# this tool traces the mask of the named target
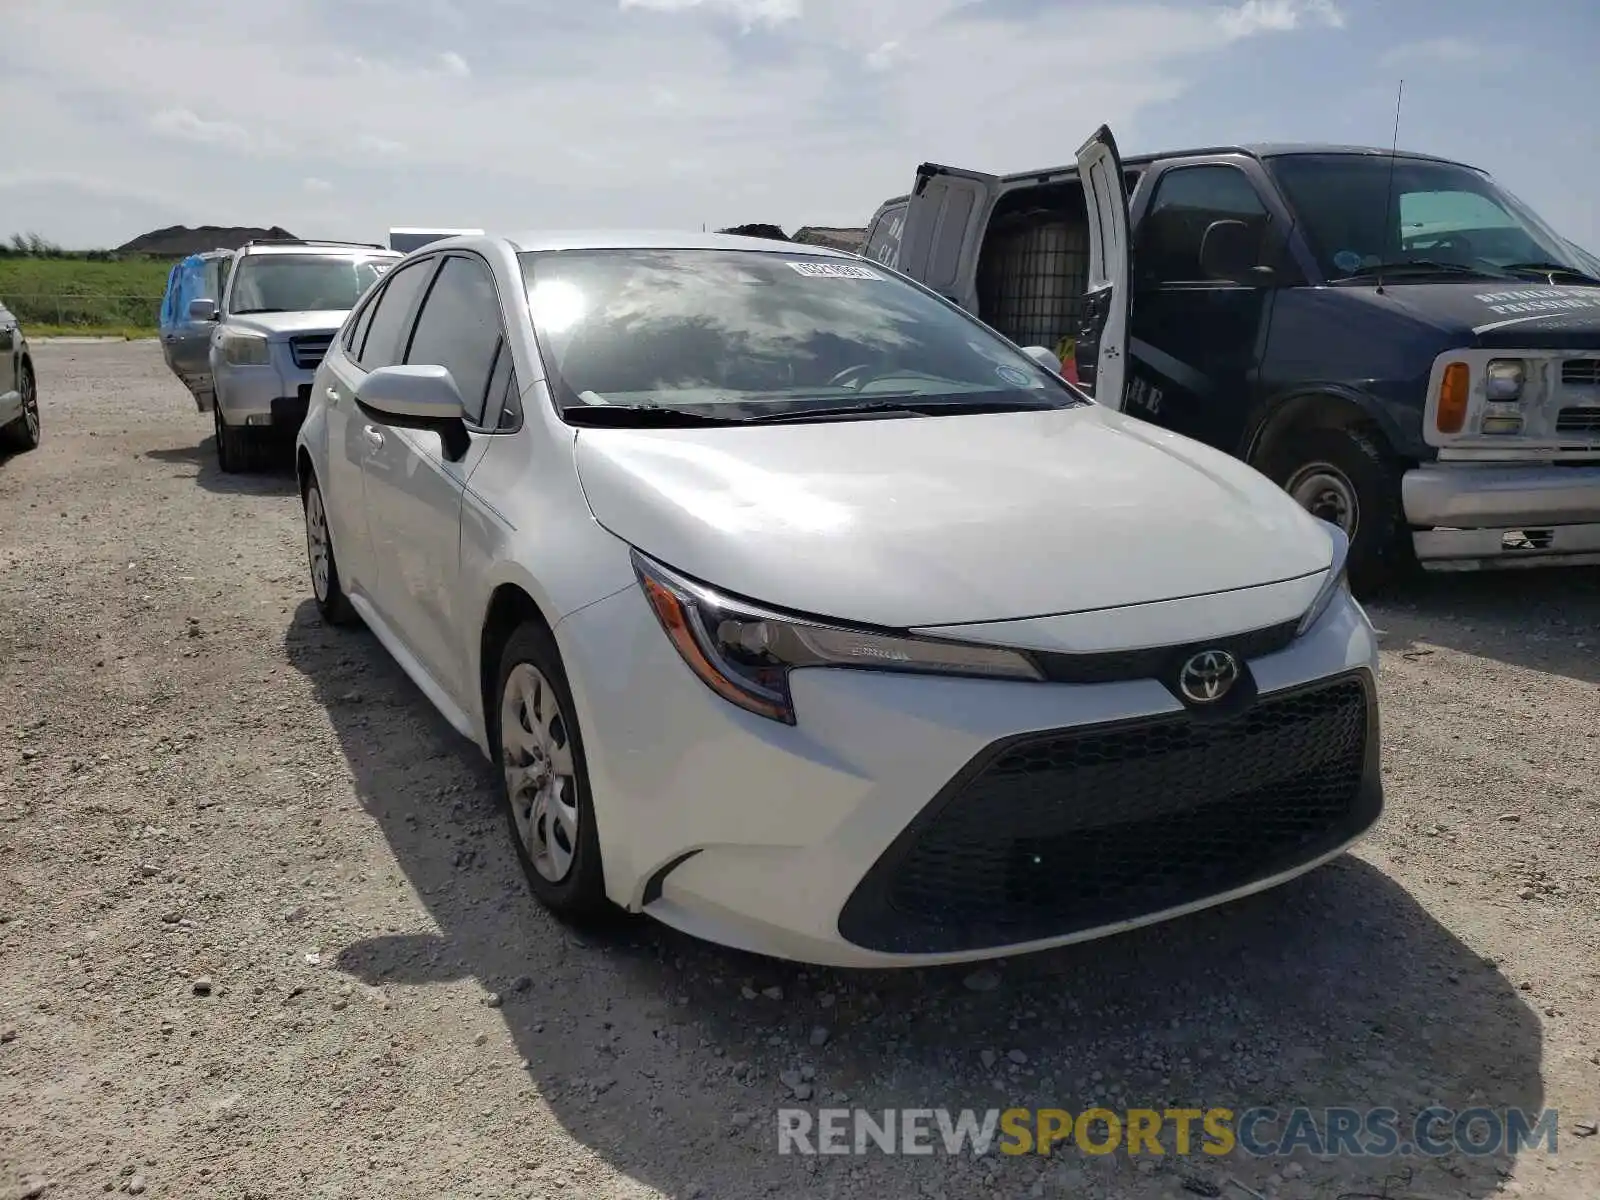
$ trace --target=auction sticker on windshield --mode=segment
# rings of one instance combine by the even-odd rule
[[[803,276],[819,278],[859,279],[881,281],[884,276],[870,268],[852,264],[842,264],[815,262],[790,262],[786,264]]]

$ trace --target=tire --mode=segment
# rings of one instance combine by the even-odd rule
[[[322,616],[330,625],[341,626],[353,624],[359,619],[342,588],[319,483],[313,473],[308,481],[303,494],[308,561],[313,597]]]
[[[1290,435],[1275,455],[1267,473],[1310,512],[1344,528],[1351,541],[1348,563],[1352,590],[1367,596],[1410,574],[1415,567],[1414,551],[1404,517],[1400,488],[1401,466],[1374,432],[1359,428],[1311,428]]]
[[[575,720],[572,696],[552,635],[539,624],[525,623],[516,629],[503,648],[488,724],[495,765],[502,779],[501,794],[514,847],[533,894],[559,918],[573,924],[591,924],[616,913],[605,893],[603,866],[580,731]]]
[[[233,474],[251,471],[256,464],[256,445],[251,431],[245,428],[228,425],[224,418],[221,406],[213,399],[213,411],[216,451],[219,469],[224,473]]]
[[[37,448],[41,438],[41,427],[38,409],[36,379],[31,366],[23,363],[19,380],[22,403],[22,414],[0,430],[0,442],[4,442],[4,448],[15,453],[27,452]]]

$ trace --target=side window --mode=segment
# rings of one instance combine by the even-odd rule
[[[364,341],[382,295],[382,288],[374,288],[373,294],[361,308],[347,330],[343,343],[344,349],[350,357],[355,358],[357,349]]]
[[[502,338],[499,301],[489,270],[476,259],[454,256],[447,258],[425,300],[405,360],[407,364],[443,366],[449,370],[462,396],[468,421],[482,426],[491,377]]]
[[[387,278],[382,293],[375,298],[370,316],[364,317],[366,328],[356,342],[354,356],[364,371],[370,371],[399,362],[404,352],[402,341],[416,299],[431,276],[437,259],[427,258],[395,271]]]
[[[502,338],[488,384],[488,401],[481,425],[500,431],[515,430],[521,422],[520,398],[510,348]]]
[[[883,211],[867,236],[862,253],[867,257],[885,265],[894,266],[904,225],[906,209],[903,205]]]
[[[216,291],[213,297],[220,307],[227,285],[231,271],[232,257],[228,256],[217,260],[217,278]]]
[[[1252,229],[1259,264],[1269,215],[1252,183],[1242,171],[1228,165],[1206,165],[1173,169],[1158,179],[1151,204],[1140,225],[1134,260],[1139,281],[1146,284],[1204,281],[1199,259],[1201,240],[1210,223],[1221,220],[1240,220]]]

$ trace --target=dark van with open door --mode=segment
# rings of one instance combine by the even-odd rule
[[[1273,477],[1312,512],[1342,526],[1351,538],[1351,577],[1367,588],[1416,563],[1438,570],[1600,561],[1600,261],[1563,238],[1483,172],[1442,158],[1361,148],[1301,145],[1220,147],[1122,159],[1104,127],[1080,149],[1076,165],[1000,177],[925,163],[910,194],[879,207],[862,253],[924,282],[1021,345],[1055,346],[1097,401],[1229,451]]]

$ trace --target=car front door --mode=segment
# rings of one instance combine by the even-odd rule
[[[1079,378],[1098,402],[1115,409],[1123,408],[1128,342],[1130,263],[1128,199],[1123,165],[1111,130],[1103,125],[1078,149],[1077,160],[1085,197],[1090,237],[1090,259],[1081,330],[1075,352]]]
[[[18,323],[16,317],[0,302],[0,425],[8,424],[22,413],[20,382],[20,356],[18,352]]]
[[[362,378],[372,370],[402,361],[420,300],[439,263],[435,256],[406,264],[381,281],[358,308],[343,335],[331,345],[316,385],[323,388],[328,478],[323,481],[329,526],[345,589],[350,596],[362,595],[389,621],[378,585],[379,574],[374,558],[363,467],[370,448],[369,422],[355,407],[355,392]]]
[[[209,360],[209,348],[215,322],[195,322],[188,313],[189,303],[195,299],[211,299],[220,303],[219,275],[214,265],[218,260],[193,256],[179,265],[171,331],[164,333],[164,347],[172,369],[196,397],[209,396],[213,388]]]
[[[976,315],[978,311],[976,280],[978,255],[986,222],[999,188],[999,177],[932,164],[919,166],[912,196],[903,212],[903,227],[899,228],[892,266]],[[902,217],[898,214],[892,219],[898,223]]]
[[[1241,159],[1238,163],[1218,161],[1165,166],[1153,177],[1141,202],[1134,239],[1129,374],[1124,406],[1129,413],[1230,451],[1242,434],[1257,386],[1257,370],[1270,322],[1274,276],[1265,271],[1277,259],[1287,221],[1274,218]],[[1200,254],[1209,231],[1219,220],[1233,225],[1235,270],[1230,278],[1216,278]]]
[[[469,711],[476,684],[468,677],[469,656],[462,636],[468,622],[460,594],[460,534],[463,490],[491,440],[483,431],[486,402],[499,357],[510,354],[505,345],[500,304],[490,266],[475,254],[447,254],[421,305],[403,360],[405,364],[443,366],[450,372],[464,403],[470,445],[459,461],[446,456],[440,434],[396,427],[366,416],[362,433],[368,444],[364,465],[366,503],[382,602],[397,634],[423,667],[456,703]],[[492,426],[499,418],[498,405],[488,419]]]

